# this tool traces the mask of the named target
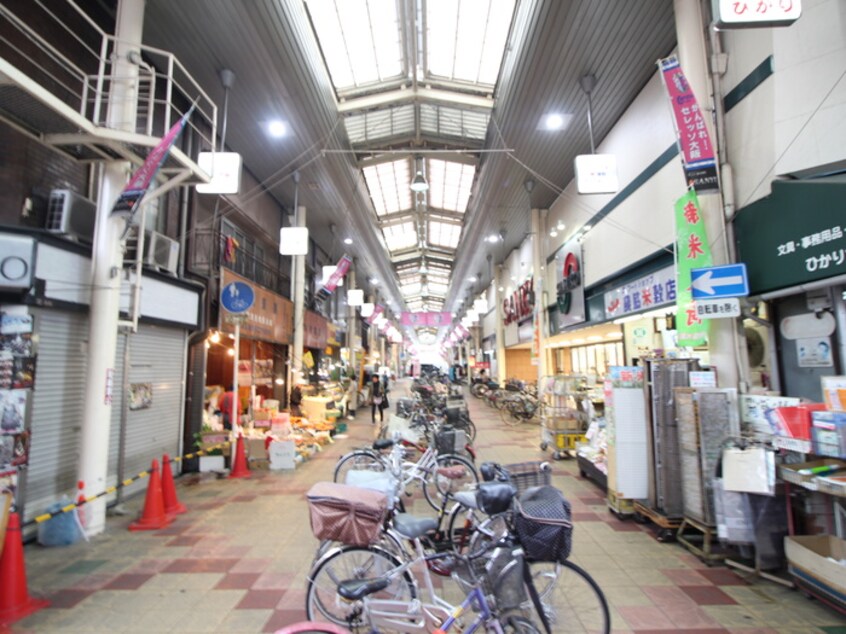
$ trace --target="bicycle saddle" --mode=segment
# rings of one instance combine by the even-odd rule
[[[395,444],[393,439],[384,438],[382,439],[378,439],[374,441],[372,447],[374,450],[378,450],[390,448]]]
[[[360,600],[365,596],[384,589],[390,585],[390,579],[383,577],[372,579],[362,579],[344,580],[338,586],[338,593],[342,598],[352,601]]]
[[[478,507],[484,512],[489,515],[494,515],[507,511],[510,507],[513,499],[517,492],[515,487],[511,483],[491,482],[484,482],[479,485],[477,493],[477,498]]]
[[[441,467],[437,467],[437,474],[451,480],[456,480],[464,478],[467,474],[467,469],[461,465],[453,465],[455,466]]]
[[[395,530],[403,536],[410,539],[416,539],[438,528],[438,521],[434,518],[419,518],[407,513],[399,513],[394,516],[393,523]]]

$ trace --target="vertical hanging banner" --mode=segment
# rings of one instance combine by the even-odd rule
[[[452,322],[452,314],[449,312],[427,312],[425,321],[428,326],[441,327],[449,326]]]
[[[687,183],[699,192],[715,192],[719,190],[714,148],[711,142],[701,110],[690,86],[687,81],[676,57],[672,56],[659,61],[662,75],[672,107],[680,152],[682,156]]]
[[[712,258],[696,190],[690,190],[675,203],[676,241],[677,275],[677,314],[676,319],[678,342],[678,347],[697,347],[707,345],[708,323],[697,316],[691,290],[691,269],[708,267],[712,265]]]
[[[368,324],[372,324],[378,320],[384,311],[384,306],[380,305],[376,305],[374,308],[373,313],[367,318],[365,320]]]
[[[341,281],[349,270],[352,263],[352,258],[345,254],[339,261],[335,270],[325,282],[319,291],[315,295],[315,301],[322,301],[329,297],[336,289]]]
[[[126,216],[132,216],[139,201],[143,198],[156,174],[166,158],[171,148],[187,122],[195,107],[193,104],[179,121],[173,125],[167,133],[151,151],[142,165],[131,177],[112,209],[111,215]]]

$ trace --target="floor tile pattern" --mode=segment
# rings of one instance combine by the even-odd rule
[[[305,580],[318,543],[311,534],[305,493],[315,481],[330,480],[336,459],[350,449],[370,443],[375,431],[364,408],[344,436],[293,471],[252,470],[252,478],[231,480],[190,474],[177,478],[178,496],[189,509],[167,528],[149,532],[129,532],[127,528],[143,506],[143,495],[127,501],[128,515],[109,517],[106,532],[87,543],[58,548],[25,546],[29,594],[50,599],[51,606],[9,627],[10,632],[270,632],[304,618]],[[846,634],[846,618],[795,591],[767,581],[743,577],[730,568],[707,566],[677,543],[659,543],[653,525],[620,520],[608,511],[604,497],[592,482],[580,477],[574,461],[555,461],[552,480],[570,499],[575,523],[573,561],[588,570],[605,592],[611,606],[614,632],[709,634],[736,632],[747,634]],[[478,461],[491,460],[508,463],[551,458],[539,448],[540,433],[537,425],[503,426],[498,413],[468,396],[471,415],[478,428]],[[412,512],[427,513],[428,505],[419,493],[406,500]],[[393,390],[398,397],[405,386],[398,381]]]

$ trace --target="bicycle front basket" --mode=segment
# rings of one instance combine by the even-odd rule
[[[571,549],[573,525],[571,519],[571,509],[570,504],[559,490],[551,486],[540,486],[527,489],[515,503],[516,507],[515,528],[519,540],[529,561],[559,562],[568,558]]]
[[[321,540],[331,540],[358,546],[364,546],[376,542],[379,538],[387,511],[388,501],[384,493],[355,486],[329,482],[318,482],[313,485],[306,495],[309,507],[311,525],[314,536]]]

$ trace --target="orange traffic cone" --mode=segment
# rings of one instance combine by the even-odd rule
[[[165,512],[158,461],[154,459],[151,466],[150,473],[150,480],[147,491],[143,513],[141,518],[129,526],[129,531],[154,530],[163,528],[170,524],[172,520]]]
[[[236,445],[235,455],[231,472],[229,476],[231,478],[249,478],[251,474],[246,461],[243,435],[239,434]]]
[[[25,617],[49,605],[49,601],[32,599],[28,594],[20,521],[18,513],[10,513],[2,553],[0,557],[0,626],[8,625]]]
[[[162,460],[162,494],[165,512],[168,517],[172,518],[179,514],[187,512],[187,508],[178,500],[168,454],[164,454]]]

